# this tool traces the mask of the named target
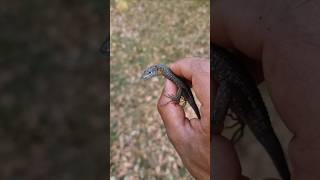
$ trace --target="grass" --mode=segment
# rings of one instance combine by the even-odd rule
[[[168,140],[161,120],[156,108],[156,103],[162,88],[162,83],[160,78],[153,79],[147,83],[139,80],[142,71],[149,65],[159,63],[170,63],[184,57],[197,56],[209,57],[209,17],[209,1],[201,0],[179,0],[162,2],[145,0],[133,0],[129,1],[121,0],[114,1],[111,4],[111,57],[110,64],[111,82],[110,89],[111,117],[110,122],[111,132],[111,179],[123,178],[128,179],[192,179],[188,172],[184,167],[179,157]]]

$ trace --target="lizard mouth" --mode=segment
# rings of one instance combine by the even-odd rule
[[[146,80],[150,78],[148,75],[144,74],[141,74],[143,75],[139,78],[142,80]]]

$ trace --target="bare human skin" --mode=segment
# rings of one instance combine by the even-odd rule
[[[210,107],[210,71],[209,60],[205,60],[197,58],[188,58],[176,62],[170,65],[170,69],[177,75],[186,79],[191,83],[196,96],[199,100],[201,104],[200,109],[201,119],[188,119],[185,114],[183,107],[171,101],[167,96],[171,94],[176,94],[177,90],[176,85],[167,79],[165,83],[165,86],[158,102],[158,110],[165,125],[168,137],[178,153],[184,164],[193,177],[203,180],[210,179],[210,121],[209,117]]]
[[[313,0],[305,1],[295,0],[291,1],[275,0],[216,0],[211,3],[212,22],[211,23],[211,41],[225,47],[239,51],[252,59],[252,62],[261,64],[262,68],[260,72],[253,68],[254,73],[263,74],[265,80],[270,94],[274,104],[285,124],[294,135],[289,145],[289,161],[291,165],[292,180],[300,180],[304,179],[313,180],[320,179],[320,130],[319,112],[320,104],[320,20],[320,1]],[[243,179],[247,179],[241,173],[241,167],[233,146],[228,140],[218,134],[215,138],[217,139],[216,144],[217,150],[215,155],[220,177],[216,177],[216,179],[234,180]]]

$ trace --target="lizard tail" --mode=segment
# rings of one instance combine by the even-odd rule
[[[268,124],[264,124],[264,126],[260,126],[260,128],[252,128],[251,129],[249,124],[248,123],[249,127],[257,139],[264,147],[268,153],[272,160],[279,174],[283,180],[290,180],[290,173],[286,159],[282,148],[280,143],[271,126],[267,123]]]
[[[198,119],[201,119],[200,111],[199,111],[198,107],[194,106],[196,107],[192,107],[194,110],[196,114]]]
[[[196,114],[198,119],[202,119],[201,118],[200,112],[197,106],[192,93],[190,89],[189,88],[187,93],[190,94],[186,97],[188,97],[189,106],[190,105]]]
[[[186,85],[184,86],[188,88],[184,88],[184,91],[182,91],[182,96],[184,96],[187,100],[187,101],[192,108],[196,114],[198,119],[201,119],[201,117],[199,109],[195,101],[194,97],[192,93],[191,88],[188,87],[187,80],[183,79],[182,80],[181,78],[182,82]]]

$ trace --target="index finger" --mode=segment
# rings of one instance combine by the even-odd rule
[[[182,77],[190,81],[197,97],[202,105],[209,107],[210,99],[210,65],[209,60],[208,60],[201,58],[186,58],[178,61],[172,64],[170,64],[170,68],[177,76]]]

